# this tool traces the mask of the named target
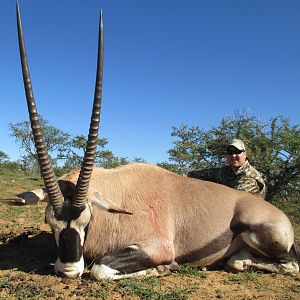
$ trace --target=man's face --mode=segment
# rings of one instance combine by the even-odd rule
[[[234,168],[238,168],[242,166],[245,162],[247,158],[247,153],[244,151],[242,151],[233,146],[229,146],[227,149],[227,155],[226,155],[229,165]]]

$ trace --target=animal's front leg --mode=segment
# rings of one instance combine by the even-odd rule
[[[95,263],[91,270],[91,278],[98,280],[103,279],[108,279],[117,280],[127,278],[136,278],[146,276],[164,276],[170,274],[170,272],[179,268],[177,262],[171,262],[171,264],[163,264],[155,266],[150,256],[144,251],[136,245],[132,245],[116,253],[109,254],[95,261]]]

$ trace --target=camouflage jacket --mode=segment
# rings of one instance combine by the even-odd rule
[[[266,192],[266,186],[264,181],[262,177],[259,172],[246,161],[236,172],[229,166],[218,168],[213,168],[200,170],[196,170],[190,171],[186,176],[190,177],[210,181],[222,184],[236,189],[243,190],[251,193],[264,199]]]

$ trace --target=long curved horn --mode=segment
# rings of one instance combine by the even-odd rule
[[[52,165],[51,160],[48,155],[39,118],[33,93],[30,76],[27,59],[25,45],[22,28],[19,6],[17,1],[17,19],[18,35],[20,54],[24,84],[27,102],[28,109],[35,145],[37,152],[40,167],[43,179],[49,196],[49,200],[52,205],[56,207],[60,206],[63,202],[63,198],[57,182],[56,177],[54,173]]]
[[[95,90],[93,107],[88,138],[85,154],[78,179],[75,193],[73,199],[73,205],[77,207],[83,205],[86,201],[88,190],[94,163],[97,143],[100,117],[102,94],[103,65],[104,50],[103,33],[102,11],[101,9],[100,16],[99,28],[98,47],[98,53],[97,70]]]

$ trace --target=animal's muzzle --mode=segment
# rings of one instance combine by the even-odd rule
[[[55,263],[54,268],[56,274],[61,277],[67,278],[71,278],[73,279],[81,277],[82,273],[83,275],[84,267],[84,261],[82,256],[81,259],[77,262],[62,263],[59,259],[59,257]]]

